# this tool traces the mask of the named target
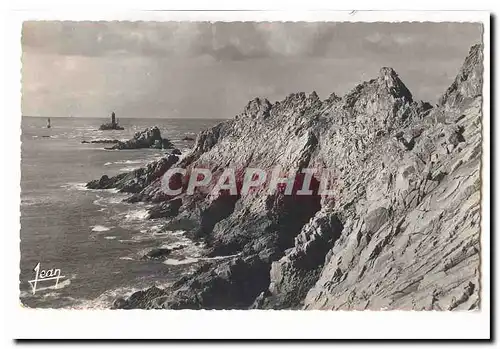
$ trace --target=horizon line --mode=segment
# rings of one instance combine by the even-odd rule
[[[233,118],[226,118],[222,117],[218,118],[213,118],[191,117],[156,117],[153,116],[149,117],[120,117],[116,119],[169,119],[175,120],[184,119],[192,119],[201,120],[199,119],[208,120],[230,120]],[[84,116],[54,116],[34,115],[21,115],[21,117],[44,118],[82,118],[95,119],[109,119],[109,116],[102,117]]]

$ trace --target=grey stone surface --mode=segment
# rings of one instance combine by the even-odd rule
[[[120,150],[127,149],[153,148],[160,149],[173,149],[174,145],[167,139],[161,138],[161,133],[158,127],[154,126],[155,127],[148,128],[140,132],[136,132],[133,138],[125,142],[119,141],[113,146],[108,149],[116,149]]]

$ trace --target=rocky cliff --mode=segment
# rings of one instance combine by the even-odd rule
[[[166,229],[185,229],[193,239],[201,239],[207,244],[206,255],[228,257],[202,263],[194,273],[186,276],[167,289],[151,287],[115,304],[121,308],[190,308],[392,309],[438,310],[473,309],[479,307],[479,265],[482,52],[479,45],[472,47],[456,78],[435,107],[415,99],[393,69],[382,67],[378,77],[357,86],[342,98],[334,94],[323,101],[315,94],[295,93],[274,104],[262,97],[250,101],[241,114],[230,120],[200,133],[190,154],[181,159],[170,156],[136,174],[132,185],[119,176],[102,180],[105,187],[133,188],[132,201],[142,200],[159,203],[154,212],[168,212]],[[188,169],[199,167],[208,168],[216,175],[228,167],[239,169],[254,167],[269,170],[278,165],[285,171],[297,171],[306,168],[330,169],[333,195],[321,196],[317,191],[319,179],[316,175],[311,182],[313,196],[286,195],[281,191],[271,194],[260,188],[250,195],[213,195],[208,192],[170,197],[161,191],[161,175],[173,165]]]

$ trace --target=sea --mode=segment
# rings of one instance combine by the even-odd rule
[[[36,308],[109,308],[117,297],[126,297],[136,291],[152,286],[165,287],[181,276],[192,271],[199,259],[203,246],[188,239],[183,231],[166,231],[162,229],[164,221],[147,219],[148,204],[142,203],[131,204],[124,202],[128,195],[112,190],[90,190],[85,188],[86,183],[105,174],[111,176],[138,168],[165,155],[165,151],[153,149],[127,150],[105,150],[105,144],[83,144],[83,140],[110,139],[128,140],[136,133],[152,126],[159,126],[163,137],[171,140],[185,155],[195,142],[182,139],[186,137],[196,138],[197,133],[222,121],[211,119],[171,119],[121,118],[118,123],[126,129],[122,131],[98,131],[99,124],[109,121],[96,118],[69,117],[65,118],[51,118],[51,128],[47,128],[47,119],[39,117],[22,117],[21,169],[20,298],[22,306]],[[164,261],[143,260],[143,256],[152,249],[163,247],[181,247],[173,256]],[[39,277],[62,276],[58,279],[39,280],[34,290],[37,264]]]

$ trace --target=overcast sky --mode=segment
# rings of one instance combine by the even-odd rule
[[[482,28],[480,24],[463,23],[323,23],[237,22],[233,23],[181,22],[25,22],[22,35],[23,57],[23,90],[22,115],[47,116],[104,117],[115,111],[118,117],[230,118],[240,112],[248,100],[257,96],[266,97],[272,102],[284,98],[288,93],[316,91],[321,99],[333,92],[342,95],[361,82],[376,77],[381,66],[389,66],[395,69],[416,98],[435,103],[454,78],[471,45],[481,42]]]

